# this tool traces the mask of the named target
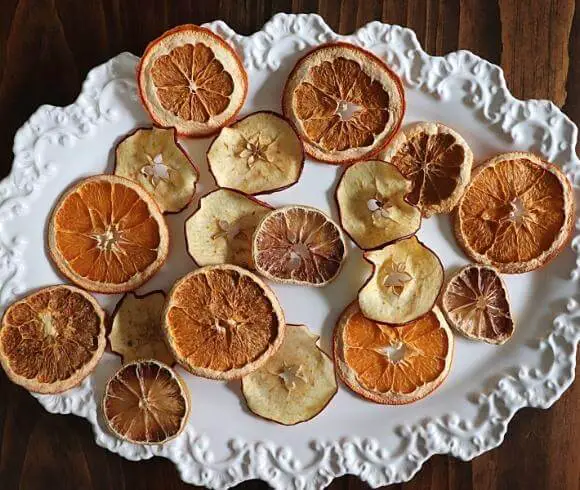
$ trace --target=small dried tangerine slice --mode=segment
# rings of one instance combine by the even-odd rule
[[[373,274],[360,291],[358,297],[361,310],[366,317],[375,321],[398,325],[408,323],[426,314],[433,308],[443,284],[444,276],[443,266],[438,256],[415,237],[411,237],[386,246],[381,249],[365,253],[363,257],[373,265]]]
[[[373,321],[363,315],[356,301],[345,309],[338,321],[334,331],[334,356],[337,372],[344,383],[356,393],[373,402],[391,405],[396,405],[412,403],[425,397],[430,394],[443,383],[450,370],[454,351],[454,340],[451,330],[447,324],[443,315],[437,307],[419,319],[401,327]]]
[[[111,294],[133,290],[145,283],[164,263],[168,254],[169,237],[166,223],[159,208],[151,196],[139,185],[125,178],[111,175],[97,175],[83,180],[64,193],[54,208],[48,227],[48,243],[51,258],[62,273],[74,283],[87,290]]]
[[[280,349],[261,367],[252,373],[242,378],[242,391],[250,410],[257,415],[284,425],[292,425],[312,419],[326,407],[338,390],[332,360],[316,345],[319,337],[311,332],[305,325],[287,325],[285,336]]]
[[[89,293],[72,286],[59,285],[42,289],[25,297],[9,306],[3,316],[0,332],[0,362],[10,380],[32,392],[43,393],[58,393],[76,386],[94,370],[105,349],[105,313],[96,301]]]
[[[399,170],[391,164],[381,161],[365,161],[355,163],[346,168],[340,180],[336,190],[336,197],[343,229],[356,243],[361,249],[374,249],[401,238],[408,237],[416,233],[421,223],[421,211],[406,200],[411,188],[411,182],[403,177]]]
[[[511,338],[514,332],[514,322],[511,314],[509,301],[506,286],[496,270],[487,266],[469,265],[459,270],[449,281],[442,293],[442,308],[452,327],[470,339],[479,340],[493,344],[502,344]]]
[[[163,212],[178,212],[185,208],[191,201],[195,193],[196,185],[199,177],[197,169],[185,151],[177,142],[175,128],[139,128],[127,136],[117,145],[114,174],[127,178],[139,184],[153,196]]]
[[[185,222],[185,231],[188,250],[194,261],[200,266],[227,263],[249,268],[253,268],[252,254],[251,250],[253,233],[258,223],[272,208],[267,204],[240,192],[228,189],[217,189],[200,198],[199,208]]]
[[[235,189],[248,194],[259,194],[283,189],[295,184],[299,179],[304,163],[304,156],[302,144],[293,126],[283,117],[273,112],[264,111],[254,113],[223,129],[210,146],[207,155],[209,166],[218,186]]]
[[[236,52],[225,40],[208,29],[194,25],[182,25],[168,31],[148,45],[141,59],[138,69],[138,79],[139,91],[143,104],[155,123],[167,127],[175,127],[180,135],[202,137],[213,133],[233,120],[241,108],[246,98],[248,85],[247,74]]]
[[[504,273],[521,273],[534,270],[544,265],[557,256],[570,240],[574,227],[576,207],[572,185],[560,168],[543,160],[533,153],[515,152],[495,156],[477,168],[458,206],[455,218],[455,233],[457,240],[469,257],[479,263],[489,265]]]
[[[382,149],[399,129],[405,110],[404,92],[401,81],[382,60],[370,52],[347,43],[332,43],[317,48],[299,60],[289,76],[284,89],[282,105],[284,114],[296,127],[304,143],[306,153],[316,159],[330,163],[350,163],[357,160],[367,159]]]
[[[104,417],[109,428],[117,437],[135,444],[163,444],[178,436],[184,429],[190,409],[189,393],[185,384],[177,374],[168,366],[155,360],[142,360],[127,364],[120,368],[107,383],[102,405]]]
[[[203,267],[192,272],[177,281],[169,295],[164,313],[164,330],[168,344],[176,360],[193,374],[212,379],[235,379],[243,377],[263,365],[279,348],[283,338],[285,327],[283,311],[274,293],[258,276],[238,266],[225,264]]]
[[[281,282],[323,287],[337,277],[346,256],[346,248],[340,227],[320,210],[307,206],[293,205],[274,210],[267,214],[257,226],[254,234],[252,251],[256,270],[267,278]]]
[[[419,207],[425,217],[441,213],[448,213],[454,208],[461,197],[470,178],[473,160],[472,151],[461,135],[452,129],[440,123],[432,122],[421,122],[406,128],[398,134],[378,157],[393,164],[400,170],[404,177],[412,181],[412,188],[408,198],[409,202]]]

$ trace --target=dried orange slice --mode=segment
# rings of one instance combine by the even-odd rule
[[[105,313],[93,297],[88,293],[72,286],[59,285],[42,289],[23,298],[8,307],[3,317],[0,332],[0,362],[10,380],[32,392],[43,393],[58,393],[69,389],[77,385],[94,370],[105,349]]]
[[[426,315],[402,327],[375,322],[363,316],[356,301],[346,308],[339,319],[334,332],[334,356],[337,372],[345,384],[356,393],[373,402],[391,405],[408,404],[421,399],[432,393],[446,378],[450,370],[454,349],[454,337],[440,310],[436,307]]]
[[[111,328],[108,337],[112,351],[120,355],[124,364],[141,359],[153,359],[171,365],[175,362],[165,343],[164,335],[161,326],[161,319],[165,301],[165,295],[163,291],[154,291],[142,296],[132,293],[127,293],[118,303],[112,316]]]
[[[473,160],[473,154],[467,143],[459,133],[441,123],[431,122],[422,122],[405,129],[398,134],[384,151],[378,157],[395,165],[407,179],[411,180],[413,184],[408,200],[419,207],[425,217],[440,213],[448,213],[455,207],[469,181]]]
[[[228,189],[217,189],[200,198],[199,208],[185,222],[185,231],[188,250],[194,261],[200,266],[224,263],[230,263],[248,268],[253,268],[251,248],[253,234],[257,224],[272,208],[265,203],[240,192]]]
[[[396,167],[383,161],[362,161],[347,167],[341,177],[336,190],[336,197],[342,226],[345,231],[356,243],[360,248],[367,249],[377,248],[395,240],[413,235],[419,229],[421,222],[421,213],[417,207],[407,202],[407,196],[411,188],[411,182],[404,178]]]
[[[207,155],[210,170],[219,186],[235,189],[248,194],[257,194],[276,191],[289,187],[297,182],[303,169],[304,157],[302,144],[293,126],[283,117],[273,112],[261,111],[252,114],[223,129],[210,146]]]
[[[509,301],[506,286],[496,270],[488,266],[468,265],[455,274],[449,281],[442,293],[442,308],[452,327],[467,337],[476,340],[481,340],[493,344],[502,344],[511,338],[514,332],[514,322],[511,314]]]
[[[246,72],[236,52],[224,39],[205,28],[194,25],[182,25],[168,31],[148,45],[141,59],[138,69],[139,92],[144,105],[154,122],[162,126],[175,127],[180,135],[199,137],[206,136],[213,133],[233,120],[241,108],[246,98],[248,84]]]
[[[285,325],[283,312],[274,293],[258,276],[238,266],[225,264],[200,268],[178,280],[169,294],[164,313],[164,328],[168,344],[176,360],[193,374],[213,379],[234,379],[243,377],[264,364],[278,350],[283,338]]]
[[[163,212],[178,212],[185,208],[191,201],[195,193],[196,184],[199,178],[198,171],[183,148],[177,142],[175,128],[139,128],[121,140],[116,149],[116,156],[114,174],[127,178],[139,184],[153,196]]]
[[[375,251],[365,253],[363,257],[373,265],[373,271],[372,275],[360,291],[358,297],[361,310],[366,317],[376,321],[397,325],[413,321],[430,311],[435,303],[443,284],[444,276],[443,266],[438,256],[415,237],[411,237],[397,242]]]
[[[311,332],[305,325],[287,325],[285,336],[280,349],[261,367],[252,373],[242,378],[242,391],[250,410],[257,415],[284,425],[292,425],[312,419],[326,407],[338,390],[332,360],[316,345],[319,337]]]
[[[252,252],[256,270],[268,278],[280,282],[318,286],[326,285],[338,276],[346,255],[346,248],[340,227],[320,210],[306,206],[294,205],[280,208],[272,211],[266,215],[257,226],[254,235]]]
[[[142,360],[127,364],[120,368],[107,383],[102,405],[104,417],[109,428],[117,437],[135,444],[162,444],[178,436],[185,427],[190,408],[189,394],[186,385],[174,371],[164,364],[153,360]]]
[[[111,294],[133,290],[146,282],[161,266],[167,258],[169,241],[167,226],[157,204],[150,195],[137,184],[125,178],[109,175],[98,175],[81,181],[66,192],[55,206],[48,227],[48,242],[50,255],[60,271],[71,281],[87,290]]]
[[[397,131],[400,126],[405,110],[404,91],[400,80],[383,61],[370,52],[347,43],[334,43],[321,46],[300,59],[289,76],[284,90],[282,103],[284,115],[295,125],[309,155],[319,160],[330,163],[347,163],[371,157],[383,148]]]
[[[565,174],[556,166],[544,161],[533,153],[515,152],[497,155],[478,167],[458,206],[455,222],[455,234],[458,241],[469,257],[477,262],[493,266],[503,273],[523,273],[539,268],[557,256],[569,241],[573,232],[576,208],[573,189]]]

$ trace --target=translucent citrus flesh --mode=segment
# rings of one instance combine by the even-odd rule
[[[167,110],[186,121],[207,122],[211,117],[219,115],[226,110],[230,102],[230,97],[234,90],[234,83],[232,77],[224,68],[221,62],[215,58],[213,51],[203,43],[199,42],[194,44],[189,43],[172,49],[168,54],[157,57],[152,66],[151,73],[160,103]]]

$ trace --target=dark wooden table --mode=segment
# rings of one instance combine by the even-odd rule
[[[504,68],[509,88],[519,98],[550,98],[578,124],[580,120],[580,15],[573,0],[394,0],[374,1],[293,0],[251,1],[195,0],[188,1],[106,0],[0,0],[0,166],[3,177],[10,171],[14,133],[40,104],[68,105],[76,97],[88,70],[124,50],[140,54],[147,42],[174,25],[222,19],[238,32],[247,34],[259,29],[276,12],[319,12],[334,30],[345,34],[370,21],[377,20],[412,27],[428,53],[439,54],[466,48]],[[180,489],[191,488],[181,482],[173,464],[161,458],[135,464],[96,446],[88,422],[75,417],[49,415],[23,390],[13,385],[0,373],[0,490]],[[434,456],[411,482],[393,487],[408,490],[475,489],[576,490],[580,489],[580,383],[576,383],[549,411],[526,409],[515,415],[503,446],[466,463],[447,456]],[[335,481],[331,488],[363,488],[367,485],[348,475]],[[239,486],[246,488],[267,488],[263,482],[250,482]]]

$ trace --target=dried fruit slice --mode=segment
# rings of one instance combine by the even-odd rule
[[[105,420],[109,428],[117,437],[135,444],[162,444],[178,436],[185,427],[190,407],[189,393],[185,384],[173,370],[164,364],[153,360],[142,360],[127,364],[120,368],[107,383],[102,405]]]
[[[142,296],[132,293],[128,293],[120,300],[115,309],[108,338],[112,351],[120,355],[124,364],[141,359],[153,359],[171,365],[175,362],[165,343],[164,335],[161,326],[161,319],[165,301],[165,294],[161,291],[155,291]]]
[[[364,258],[373,265],[373,274],[360,291],[358,297],[361,311],[367,318],[377,321],[397,325],[413,321],[431,310],[436,301],[443,283],[444,273],[442,263],[435,253],[424,245],[415,236],[387,246],[379,250],[364,253]]]
[[[219,36],[205,28],[194,25],[182,25],[168,31],[148,45],[141,59],[138,69],[138,79],[139,91],[142,101],[154,122],[162,126],[175,127],[179,134],[197,137],[206,136],[213,133],[233,120],[241,108],[246,98],[248,85],[246,72],[239,58],[232,47]]]
[[[322,46],[310,52],[297,63],[286,82],[282,102],[284,115],[296,126],[305,146],[306,153],[319,160],[330,163],[347,163],[371,157],[383,148],[399,129],[405,109],[404,90],[400,80],[383,61],[370,52],[347,43],[334,43]]]
[[[289,187],[297,182],[303,169],[304,157],[302,144],[292,125],[283,117],[273,112],[263,111],[254,113],[223,129],[210,146],[207,155],[210,170],[214,176],[218,186],[235,189],[248,194],[257,194],[279,190]]]
[[[346,248],[340,227],[320,210],[306,206],[293,205],[274,210],[267,214],[257,226],[254,235],[252,252],[256,270],[268,278],[281,282],[319,286],[324,286],[336,278],[339,273],[346,255]]]
[[[136,289],[152,277],[165,261],[168,254],[169,239],[167,226],[157,205],[150,195],[136,183],[121,177],[109,175],[98,175],[81,181],[66,192],[55,206],[48,227],[48,241],[50,256],[60,271],[71,281],[87,290],[112,294]]]
[[[183,148],[177,142],[175,128],[139,128],[124,138],[117,146],[114,174],[127,178],[139,184],[153,196],[163,212],[178,212],[185,208],[191,201],[195,193],[196,184],[199,178],[198,171]]]
[[[405,129],[398,134],[387,148],[378,157],[395,165],[407,179],[411,180],[413,184],[408,200],[419,207],[425,217],[440,213],[448,213],[454,208],[461,197],[470,178],[473,159],[472,151],[462,136],[452,129],[440,123],[432,122],[422,122]]]
[[[268,205],[256,199],[236,191],[228,189],[217,189],[200,198],[199,208],[185,222],[185,231],[188,250],[194,261],[200,266],[224,263],[230,263],[248,268],[253,268],[252,254],[251,250],[253,233],[257,224],[272,208]]]
[[[25,297],[9,306],[3,316],[0,332],[0,362],[10,380],[32,392],[43,393],[58,393],[69,389],[77,385],[94,370],[105,349],[105,313],[93,297],[88,293],[72,286],[59,285],[42,289]]]
[[[506,286],[494,268],[486,266],[474,265],[468,265],[455,274],[449,281],[442,294],[442,308],[452,326],[466,337],[477,340],[481,340],[493,344],[502,344],[511,338],[514,332],[514,323],[511,313]]]
[[[455,235],[460,245],[474,261],[492,266],[504,273],[523,273],[539,268],[557,256],[570,240],[574,227],[576,205],[572,185],[560,168],[545,161],[532,153],[515,152],[497,155],[478,167],[458,206],[455,222]]]
[[[242,378],[242,391],[250,410],[261,417],[286,425],[292,425],[312,419],[324,409],[337,392],[337,385],[332,360],[316,345],[319,337],[311,332],[305,325],[287,325],[285,337],[279,350],[261,367],[252,373]]]
[[[337,186],[336,195],[342,227],[345,231],[356,243],[361,249],[373,249],[395,240],[413,235],[419,229],[421,222],[421,213],[417,207],[407,202],[407,196],[411,188],[411,182],[404,178],[395,166],[382,161],[362,161],[354,164],[346,168]]]
[[[264,364],[278,350],[283,338],[285,325],[283,312],[274,293],[258,276],[238,266],[225,264],[200,268],[178,280],[169,294],[164,313],[164,329],[168,344],[176,360],[193,374],[213,379],[234,379],[243,377]]]
[[[421,399],[432,393],[445,379],[450,371],[454,350],[454,340],[451,330],[447,324],[443,315],[437,307],[419,319],[402,327],[375,322],[363,316],[356,301],[346,308],[339,319],[334,332],[334,356],[337,372],[345,384],[356,393],[373,402],[391,405],[408,404]]]

